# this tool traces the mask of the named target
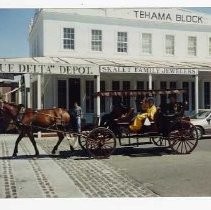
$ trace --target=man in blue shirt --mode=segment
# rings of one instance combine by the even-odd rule
[[[77,102],[75,102],[74,105],[73,114],[76,120],[77,130],[77,132],[81,132],[81,122],[82,110],[80,106],[79,106]]]

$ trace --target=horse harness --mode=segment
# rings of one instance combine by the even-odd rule
[[[12,117],[13,122],[19,127],[25,126],[27,126],[22,123],[23,118],[26,113],[35,113],[35,115],[34,115],[32,120],[29,126],[32,126],[34,120],[38,114],[40,115],[44,115],[50,117],[50,118],[54,118],[56,120],[55,124],[51,125],[54,127],[54,126],[58,127],[56,126],[62,126],[64,125],[64,121],[62,120],[62,116],[60,117],[52,116],[51,114],[39,112],[39,110],[35,110],[29,111],[26,110],[28,109],[23,106],[22,105],[19,111],[15,117]],[[4,101],[1,101],[0,110],[3,112],[1,113],[5,113],[4,108],[3,110],[4,106]]]

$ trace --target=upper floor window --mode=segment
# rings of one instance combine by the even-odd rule
[[[211,56],[211,37],[209,37],[209,56]]]
[[[117,52],[127,52],[128,42],[127,32],[118,32],[117,37],[118,35],[117,40]]]
[[[195,56],[197,55],[197,38],[192,36],[189,36],[188,39],[188,55]]]
[[[151,54],[152,52],[152,35],[149,33],[143,33],[142,36],[142,52],[146,54]]]
[[[100,30],[92,30],[92,36],[91,45],[92,51],[102,51],[102,31]]]
[[[66,49],[75,49],[75,33],[74,28],[63,28],[63,48]]]
[[[166,35],[166,44],[165,42],[166,54],[169,55],[174,55],[175,51],[175,40],[173,35]]]

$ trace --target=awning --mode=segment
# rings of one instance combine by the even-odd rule
[[[75,75],[96,75],[108,73],[126,73],[167,74],[197,75],[199,71],[207,71],[211,70],[211,62],[200,62],[184,61],[164,60],[129,59],[111,58],[95,58],[73,57],[30,57],[26,58],[0,58],[0,73],[21,74],[25,73],[34,74],[52,74]]]

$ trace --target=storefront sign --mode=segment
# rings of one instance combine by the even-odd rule
[[[159,21],[168,21],[173,22],[171,21],[178,22],[189,23],[200,24],[198,23],[202,24],[204,19],[202,16],[192,15],[178,14],[174,14],[162,12],[157,12],[141,10],[134,10],[134,14],[136,19],[156,20]]]
[[[177,68],[157,68],[143,67],[135,66],[137,67],[132,67],[114,66],[101,66],[100,69],[100,73],[138,73],[155,74],[171,74],[188,75],[197,75],[198,73],[198,69]]]
[[[27,74],[25,73],[32,74],[55,74],[74,75],[98,75],[99,73],[98,67],[93,65],[94,66],[80,65],[67,65],[47,64],[29,64],[23,63],[25,64],[9,63],[0,63],[0,73],[22,73]]]

